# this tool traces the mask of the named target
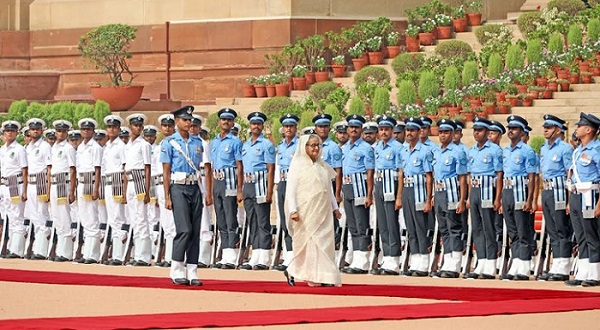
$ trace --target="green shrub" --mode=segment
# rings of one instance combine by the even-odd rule
[[[583,38],[581,26],[578,24],[571,24],[569,28],[567,35],[567,42],[569,46],[581,46],[583,42]]]
[[[23,116],[27,110],[28,106],[27,101],[25,100],[19,100],[21,101],[16,101],[12,102],[9,108],[8,113],[6,117],[7,120],[14,120],[20,122],[18,123],[23,123],[27,120],[24,120],[25,117]]]
[[[294,102],[288,97],[282,96],[270,98],[264,101],[260,107],[260,111],[269,117],[276,113],[293,105]]]
[[[329,94],[339,87],[337,85],[335,82],[330,81],[327,81],[323,82],[319,82],[312,85],[309,90],[310,94],[313,98],[314,100],[319,101],[326,100]]]
[[[548,3],[547,8],[551,9],[556,8],[560,11],[565,12],[571,16],[575,16],[579,11],[586,9],[585,4],[580,0],[553,0]]]
[[[328,114],[332,116],[332,123],[335,123],[340,121],[344,118],[343,114],[336,106],[332,104],[328,104],[324,109],[323,113],[324,113]]]
[[[356,86],[360,85],[366,82],[371,78],[375,81],[380,84],[390,83],[390,77],[389,72],[385,69],[381,67],[371,66],[366,66],[357,73],[354,78],[354,82]]]
[[[527,42],[526,56],[528,64],[537,63],[541,62],[544,59],[542,54],[543,50],[543,46],[541,41],[538,39],[532,39]]]
[[[398,87],[397,101],[399,106],[400,105],[412,104],[416,103],[417,97],[415,86],[413,82],[409,80],[403,80],[399,82]]]
[[[358,96],[354,96],[351,100],[350,102],[348,114],[366,115],[365,114],[365,106],[363,100]]]
[[[103,119],[107,116],[111,114],[111,111],[109,105],[105,102],[100,100],[98,101],[97,101],[94,107],[94,112],[93,117],[97,122],[100,128],[105,128],[105,125]]]
[[[452,59],[459,58],[464,61],[468,59],[473,53],[472,47],[467,43],[463,41],[459,40],[451,40],[449,41],[441,42],[437,45],[435,49],[435,53],[439,55],[445,59]]]
[[[505,27],[503,25],[495,24],[487,24],[478,28],[475,32],[478,42],[482,45],[486,45],[490,39],[491,39],[495,36],[500,34]]]
[[[90,104],[84,103],[80,103],[76,105],[73,120],[73,125],[76,126],[78,121],[84,118],[89,118],[93,117],[94,111],[94,107]]]
[[[204,124],[206,127],[210,129],[209,135],[211,138],[215,136],[220,131],[219,124],[219,118],[217,112],[215,112],[208,115]]]
[[[348,90],[342,87],[339,87],[329,93],[324,103],[327,105],[334,105],[339,111],[343,111],[344,108],[350,97],[350,94]],[[321,109],[326,108],[320,104]]]
[[[440,93],[440,88],[438,80],[434,73],[430,71],[422,72],[419,80],[418,93],[421,100],[425,100],[431,97],[437,97]]]
[[[517,25],[522,35],[526,37],[530,33],[536,30],[536,26],[535,26],[534,22],[539,21],[541,16],[541,11],[532,11],[530,12],[526,12],[521,14],[517,20]]]
[[[524,67],[524,59],[522,49],[517,45],[510,45],[507,51],[506,58],[506,68],[509,70],[513,70],[520,69]]]
[[[392,68],[397,75],[397,76],[401,76],[409,72],[418,71],[421,67],[425,61],[425,56],[421,53],[402,53],[394,58],[391,64]]]
[[[498,78],[500,75],[504,70],[504,65],[503,60],[501,55],[497,53],[493,53],[490,55],[487,73],[488,78]]]
[[[541,136],[534,136],[529,140],[529,144],[534,151],[539,155],[540,155],[541,148],[545,143],[545,139]]]
[[[479,70],[477,62],[473,61],[466,61],[463,67],[462,76],[462,80],[463,86],[467,86],[469,85],[474,81],[478,80],[479,78]]]
[[[445,70],[443,84],[445,88],[449,90],[453,89],[457,89],[460,87],[461,83],[461,78],[460,74],[458,70],[455,66],[450,66]]]
[[[388,89],[384,87],[377,87],[374,94],[373,101],[373,113],[379,115],[383,114],[390,109],[390,97]]]
[[[300,116],[300,121],[298,125],[299,128],[303,128],[311,126],[313,126],[312,118],[315,116],[315,113],[311,111],[304,111]]]
[[[23,113],[23,121],[20,123],[23,124],[28,120],[32,118],[38,118],[42,119],[46,121],[44,118],[47,116],[49,109],[50,108],[48,104],[41,104],[37,102],[32,102],[27,106],[27,110]],[[45,124],[49,125],[47,122]]]
[[[550,37],[548,43],[548,50],[553,53],[556,54],[562,54],[564,50],[564,39],[563,35],[557,32],[554,32]]]
[[[598,18],[591,18],[587,25],[587,33],[588,43],[593,43],[599,40],[600,38],[600,19]]]

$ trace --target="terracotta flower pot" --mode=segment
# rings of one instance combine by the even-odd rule
[[[507,99],[511,106],[518,106],[519,102],[519,99],[517,98],[507,98]]]
[[[329,79],[329,72],[325,71],[323,72],[315,72],[315,81],[317,82],[321,82],[328,81]]]
[[[463,115],[465,117],[465,121],[470,122],[475,118],[475,112],[470,111],[468,112],[464,112]]]
[[[244,84],[243,87],[243,97],[247,98],[256,97],[256,94],[254,86],[250,84]]]
[[[516,85],[517,91],[519,94],[526,93],[527,93],[528,87],[527,85],[518,84]]]
[[[581,77],[581,81],[585,84],[590,84],[592,81],[592,76],[588,74],[589,75],[582,75]]]
[[[468,25],[473,26],[477,26],[481,25],[482,18],[482,14],[480,13],[467,13],[467,21]]]
[[[570,91],[570,83],[561,83],[560,86],[560,91],[562,92],[566,92]]]
[[[267,97],[266,86],[261,84],[262,85],[254,85],[255,90],[256,94],[256,97],[260,98]]]
[[[557,79],[567,79],[569,76],[569,71],[565,69],[560,69],[556,71]]]
[[[477,99],[470,99],[469,101],[471,110],[472,109],[475,109],[481,106],[482,103],[481,100]]]
[[[452,34],[452,27],[450,26],[438,26],[437,28],[436,26],[437,35],[437,39],[450,39]]]
[[[418,37],[417,38],[409,37],[411,36],[406,36],[406,44],[407,52],[419,52],[420,50],[420,41]]]
[[[489,105],[486,105],[485,108],[485,113],[489,115],[493,115],[495,112],[496,106],[493,104]]]
[[[590,71],[592,74],[592,76],[600,76],[600,67],[590,67]]]
[[[456,107],[453,106],[449,107],[448,108],[448,115],[451,117],[453,117],[460,114],[460,107]]]
[[[522,100],[522,106],[525,107],[531,107],[533,103],[533,99],[528,97],[523,99]]]
[[[476,115],[477,117],[485,119],[488,117],[488,113],[487,115],[486,111],[481,111],[483,112],[477,112]]]
[[[378,65],[382,63],[383,57],[383,53],[381,52],[368,52],[369,60],[370,64],[373,65]]]
[[[425,46],[429,46],[433,44],[433,33],[419,33],[419,40],[421,45]]]
[[[539,77],[540,78],[536,78],[536,85],[541,87],[545,87],[547,84],[548,80],[547,78]]]
[[[362,59],[365,66],[370,64],[369,59],[368,53],[366,52],[364,53],[363,54]]]
[[[430,135],[433,136],[438,136],[439,134],[439,128],[436,126],[431,126],[430,129]]]
[[[499,104],[498,109],[499,114],[509,114],[510,112],[510,105],[500,105]]]
[[[289,83],[285,83],[283,84],[276,84],[275,87],[276,92],[276,96],[289,96]]]
[[[547,89],[549,89],[553,92],[557,92],[558,90],[558,84],[555,82],[548,82],[547,87],[546,85]],[[544,98],[546,98],[545,96]]]
[[[506,101],[506,93],[504,92],[497,92],[496,95],[496,100],[497,102],[501,102]]]
[[[583,61],[578,64],[580,71],[581,72],[589,72],[590,64],[588,61]]]
[[[266,87],[267,97],[272,97],[276,96],[276,92],[275,85],[267,85]]]
[[[365,65],[363,60],[361,59],[363,58],[360,58],[356,59],[352,59],[353,64],[354,68],[354,71],[360,71]]]
[[[386,47],[387,51],[387,58],[393,59],[394,58],[400,53],[400,46],[388,46]]]
[[[461,32],[466,32],[467,30],[467,19],[465,18],[458,18],[453,20],[453,25],[454,31],[458,33]]]
[[[95,100],[102,100],[108,103],[111,111],[124,111],[128,110],[137,104],[141,97],[144,87],[144,86],[104,86],[91,86],[90,88],[92,96]]]
[[[580,80],[580,75],[578,74],[571,74],[568,79],[571,84],[578,84]]]
[[[533,99],[539,99],[539,94],[540,94],[538,90],[532,90],[528,92],[529,97]]]
[[[305,73],[306,83],[307,86],[310,85],[314,84],[315,81],[315,77],[314,72],[310,71],[308,71]]]
[[[332,69],[334,77],[338,78],[343,77],[344,77],[345,73],[346,67],[347,66],[343,65],[332,64]]]
[[[304,77],[293,77],[293,82],[295,91],[296,90],[306,90],[307,86],[307,79]]]

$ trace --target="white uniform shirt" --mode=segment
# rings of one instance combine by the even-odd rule
[[[204,164],[212,162],[211,161],[210,156],[210,152],[207,151],[210,150],[210,143],[207,141],[201,138],[203,150],[206,151],[202,153],[202,162],[200,166],[204,166]]]
[[[61,142],[56,142],[52,147],[52,160],[51,158],[52,168],[51,173],[54,174],[63,173],[67,173],[70,171],[70,167],[76,167],[76,150],[65,139]]]
[[[22,169],[28,166],[27,163],[27,157],[26,152],[24,147],[15,140],[8,146],[5,144],[0,147],[0,172],[3,177],[9,177],[17,175],[22,173]]]
[[[41,138],[34,142],[30,142],[25,148],[27,155],[28,171],[30,175],[37,174],[42,172],[47,169],[47,166],[52,164],[52,146]]]
[[[82,173],[94,172],[96,167],[101,167],[102,163],[102,148],[95,140],[91,139],[86,143],[82,141],[77,150],[77,172]]]
[[[160,144],[153,144],[151,147],[151,155],[152,159],[151,170],[151,175],[154,176],[163,174],[163,165],[160,161],[161,148]]]
[[[105,172],[105,174],[111,174],[119,172],[123,172],[123,164],[125,164],[125,143],[121,139],[117,137],[112,142],[108,140],[104,148],[102,160]]]
[[[146,165],[151,165],[152,160],[151,157],[151,145],[140,136],[134,140],[131,138],[125,147],[125,170],[127,171],[144,169]]]

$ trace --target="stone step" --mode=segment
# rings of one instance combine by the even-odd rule
[[[592,106],[562,106],[548,107],[540,106],[524,107],[519,106],[515,107],[512,107],[512,111],[522,111],[519,109],[523,109],[522,112],[533,115],[541,115],[549,113],[551,114],[555,114],[559,115],[559,117],[563,114],[575,113],[579,114],[579,112],[584,111],[590,112],[594,110],[591,109],[597,108]]]
[[[524,13],[520,11],[518,12],[508,12],[507,15],[507,20],[510,21],[515,22],[519,19],[518,18]]]
[[[600,98],[600,90],[596,91],[580,91],[564,92],[554,93],[553,96],[556,99],[566,99],[587,98]],[[593,84],[588,84],[591,85]]]
[[[521,6],[520,10],[523,11],[535,11],[540,10],[537,8],[546,8],[548,4],[551,0],[528,0]]]
[[[600,79],[595,79],[594,77],[594,83],[586,84],[571,84],[570,87],[571,90],[577,92],[589,92],[587,91],[593,92],[597,92],[598,94],[599,99],[600,97],[600,83],[596,83],[596,81],[600,81]]]
[[[597,98],[575,98],[553,99],[548,99],[534,100],[533,106],[537,107],[553,107],[576,106],[597,106],[600,100],[600,94]]]

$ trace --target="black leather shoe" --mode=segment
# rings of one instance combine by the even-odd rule
[[[222,263],[215,263],[217,264],[213,264],[211,267],[211,268],[220,269],[222,268]]]
[[[406,276],[412,276],[412,275],[414,271],[412,270],[406,270],[402,272],[401,275]]]
[[[61,256],[57,256],[59,257],[55,257],[54,260],[56,262],[65,262],[69,261],[69,259],[65,257]]]
[[[583,281],[579,280],[569,280],[565,281],[565,283],[567,286],[577,287],[575,286],[582,286]]]
[[[368,270],[364,270],[357,268],[347,268],[350,270],[346,273],[351,274],[368,274]]]
[[[42,255],[38,254],[34,254],[32,257],[33,260],[44,260],[47,258]]]
[[[486,274],[483,273],[479,275],[478,279],[485,279],[483,280],[495,279],[495,276],[494,275]]]
[[[260,264],[258,264],[254,266],[251,268],[254,270],[268,270],[269,268],[268,266]]]
[[[294,277],[290,276],[289,275],[286,269],[285,271],[284,269],[283,273],[286,278],[288,286],[295,286],[295,282]]]
[[[189,285],[190,283],[187,279],[183,278],[175,278],[177,279],[172,279],[172,282],[177,285]]]
[[[81,258],[73,260],[73,262],[81,264],[84,264],[85,263],[85,259],[84,258]]]
[[[479,274],[478,273],[470,272],[472,273],[468,273],[463,276],[464,279],[477,279],[479,278]]]
[[[225,263],[224,265],[223,263],[221,269],[235,269],[235,265],[229,263]]]
[[[440,275],[441,278],[457,278],[459,277],[459,273],[458,272],[450,271],[442,271]]]
[[[133,266],[140,267],[144,267],[151,266],[150,264],[142,260],[136,260],[135,262],[134,260]]]
[[[114,266],[122,266],[123,264],[120,260],[114,259],[112,259],[109,264],[109,265]]]
[[[381,269],[380,272],[381,275],[387,275],[396,276],[400,275],[400,273],[396,271],[385,269]]]
[[[414,271],[412,275],[414,277],[426,277],[430,274],[426,271]]]
[[[548,281],[549,279],[553,274],[549,273],[545,273],[545,274],[540,275],[535,278],[539,281]]]
[[[568,281],[569,279],[569,275],[561,274],[551,274],[553,275],[549,276],[548,281]]]
[[[239,268],[243,270],[252,270],[253,268],[253,266],[248,264],[244,264],[239,267]]]
[[[104,265],[110,265],[110,264],[112,260],[113,259],[109,260],[106,260],[101,263]]]
[[[277,265],[272,268],[278,271],[285,271],[287,268],[288,267],[282,264],[278,265]]]
[[[12,253],[10,253],[5,257],[8,259],[18,259],[22,258],[20,256],[16,254],[11,252]]]
[[[197,266],[199,268],[209,268],[209,267],[208,265],[201,262],[199,262]]]
[[[514,276],[514,280],[517,281],[529,281],[530,279],[530,277],[526,275],[521,274],[517,274]]]
[[[375,269],[372,269],[370,272],[370,274],[375,275],[381,275],[383,274],[383,270],[379,268]]]
[[[334,284],[326,283],[322,283],[321,286],[324,287],[332,287],[336,286]]]
[[[433,272],[429,275],[433,278],[440,278],[441,276],[441,271],[435,271],[437,272]]]
[[[586,280],[582,282],[582,286],[585,287],[593,287],[598,286],[600,285],[600,281],[596,280]]]
[[[501,276],[501,280],[513,280],[515,276],[510,274],[506,274]]]
[[[84,264],[97,264],[98,262],[96,260],[92,259],[86,259],[84,262]]]
[[[192,279],[194,280],[190,280],[189,283],[190,286],[201,286],[204,284],[198,279]]]

